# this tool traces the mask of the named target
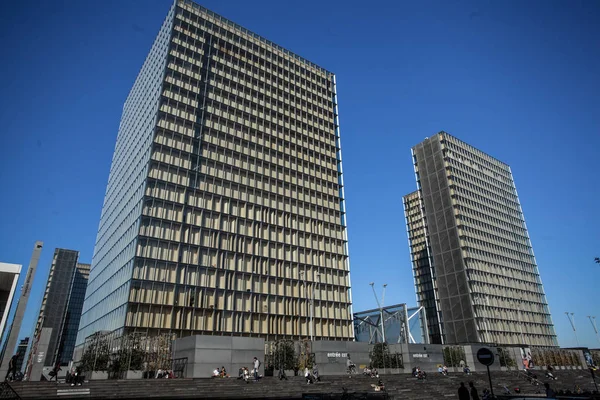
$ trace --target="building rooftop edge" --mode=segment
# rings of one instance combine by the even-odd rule
[[[442,131],[437,132],[436,135],[442,135],[450,137],[463,144],[467,146],[492,158],[501,164],[505,166],[510,169],[510,165],[500,160],[486,152],[466,142],[451,134],[447,132],[442,130]],[[430,139],[432,137],[426,137],[426,138],[410,148],[414,150],[418,145],[423,143],[425,141]]]
[[[191,0],[175,0],[175,4],[186,3],[190,4],[211,16],[217,18],[231,26],[279,50],[305,63],[314,68],[318,69],[327,74],[336,75],[332,72],[286,48],[280,45],[275,43],[261,35],[260,35],[225,17]]]
[[[0,272],[16,273],[20,273],[22,268],[22,264],[15,264],[0,262]]]

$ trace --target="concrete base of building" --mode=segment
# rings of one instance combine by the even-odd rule
[[[106,371],[94,371],[90,374],[89,378],[92,380],[104,380],[108,379],[108,372]]]
[[[246,367],[251,371],[253,358],[257,357],[261,363],[259,374],[264,376],[264,358],[265,340],[260,338],[197,335],[177,339],[173,344],[173,359],[187,358],[187,364],[182,376],[186,378],[208,378],[212,376],[213,371],[217,368],[225,367],[230,376],[237,376],[239,368]]]

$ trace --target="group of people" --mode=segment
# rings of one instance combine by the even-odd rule
[[[445,365],[439,365],[438,370],[439,373],[445,376],[449,375],[448,374],[448,367]]]
[[[427,379],[427,373],[418,366],[412,368],[412,375],[418,379],[419,380],[423,380]]]
[[[313,384],[320,381],[320,377],[318,369],[316,362],[313,366],[312,373],[307,366],[304,370],[304,375],[308,384]]]
[[[4,379],[6,381],[15,381],[22,380],[22,373],[19,371],[17,371],[17,367],[18,355],[13,355],[9,361],[9,364],[8,369],[6,375]]]
[[[525,370],[534,368],[534,364],[533,359],[530,352],[529,354],[529,352],[523,357],[522,362]]]
[[[375,368],[373,368],[365,367],[363,371],[363,375],[369,376],[372,378],[379,378],[379,374],[377,369]]]
[[[174,379],[175,377],[174,372],[171,370],[166,370],[158,369],[156,373],[155,378],[162,379]]]
[[[229,377],[226,370],[224,366],[222,366],[219,370],[218,366],[213,372],[212,378],[219,377],[224,378]]]
[[[238,379],[243,379],[247,384],[250,380],[251,376],[256,383],[260,379],[259,370],[261,363],[255,356],[252,362],[252,372],[246,367],[241,367],[238,371]],[[225,367],[221,367],[221,371],[217,368],[213,373],[213,377],[230,377],[228,376],[225,370]],[[219,373],[215,376],[214,372],[218,372]],[[287,379],[287,377],[284,378]]]

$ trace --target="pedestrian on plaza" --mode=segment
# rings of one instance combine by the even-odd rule
[[[316,382],[320,382],[320,377],[317,364],[316,363],[313,365],[313,369],[312,373],[314,378]]]
[[[286,374],[284,368],[283,370],[283,366],[280,366],[279,373],[278,372],[279,380],[288,380],[288,378]]]
[[[259,377],[259,370],[261,363],[257,358],[258,357],[254,357],[253,361],[253,365],[254,377],[255,382],[258,381]]]
[[[16,377],[17,369],[16,367],[18,355],[14,354],[9,361],[9,365],[7,373],[5,377],[5,381],[10,379],[15,381]]]
[[[546,396],[548,398],[555,398],[556,396],[556,394],[552,388],[550,387],[549,383],[544,383]]]
[[[472,400],[480,400],[477,390],[474,386],[473,381],[469,382],[470,391],[470,395]]]
[[[58,361],[54,367],[50,372],[49,374],[50,376],[50,380],[51,382],[53,377],[58,384],[58,372],[62,370],[60,367],[60,361]]]
[[[464,382],[461,382],[458,391],[458,400],[470,400],[470,397],[469,390],[465,387]]]

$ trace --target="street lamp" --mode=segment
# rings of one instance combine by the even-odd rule
[[[371,287],[379,309],[380,314],[380,318],[382,337],[382,342],[385,343],[386,341],[385,335],[384,316],[383,308],[384,306],[385,291],[387,286],[387,284],[383,284],[382,299],[381,303],[380,304],[376,293],[374,287],[374,282],[368,283]]]
[[[596,335],[597,340],[600,342],[600,338],[597,327],[596,326],[595,321],[596,317],[594,316],[588,316],[588,320],[589,319],[592,326]]]
[[[576,330],[574,320],[574,313],[570,312],[565,312],[566,315],[571,325],[575,336],[576,342],[578,347],[580,346],[576,332]]]

